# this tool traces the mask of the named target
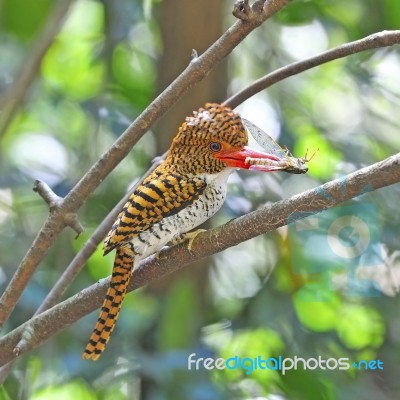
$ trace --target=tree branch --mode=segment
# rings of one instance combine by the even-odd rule
[[[21,72],[17,79],[7,91],[1,101],[4,105],[5,109],[2,111],[0,121],[0,141],[7,129],[31,85],[36,77],[39,70],[42,59],[53,42],[55,37],[61,29],[64,19],[71,5],[74,0],[64,0],[56,4],[52,13],[37,41],[33,50],[28,56]]]
[[[46,310],[52,307],[58,302],[69,286],[82,269],[88,259],[95,251],[97,247],[102,241],[111,228],[123,206],[128,200],[130,196],[146,177],[151,174],[162,161],[166,153],[163,156],[155,158],[150,168],[145,173],[141,179],[131,188],[108,214],[86,242],[85,244],[76,255],[60,277],[35,313],[37,315]]]
[[[277,70],[265,76],[224,102],[224,104],[234,107],[248,99],[247,94],[253,95],[260,90],[264,89],[285,78],[326,62],[361,51],[376,47],[390,46],[396,43],[400,42],[400,31],[386,31],[374,34],[360,40],[337,47],[308,59],[292,64]],[[79,273],[87,260],[93,253],[107,233],[123,205],[134,190],[154,169],[165,157],[166,152],[164,155],[156,158],[153,162],[153,164],[138,182],[121,200],[106,217],[101,224],[87,241],[85,245],[73,259],[35,314],[36,315],[46,310],[55,305],[72,281]],[[238,8],[238,12],[248,12],[248,5],[237,2],[234,9]],[[240,9],[243,5],[244,9]]]
[[[400,182],[400,152],[382,161],[352,173],[343,178],[337,179],[286,200],[264,206],[258,210],[231,221],[224,225],[201,234],[194,240],[190,252],[186,243],[161,251],[159,257],[152,256],[144,260],[133,274],[133,278],[129,287],[129,291],[136,289],[152,281],[182,268],[191,262],[229,248],[263,233],[272,231],[294,221],[338,205],[348,200],[368,192]],[[109,283],[109,278],[102,280],[63,302],[33,318],[0,339],[0,365],[7,363],[17,357],[15,350],[24,331],[33,332],[27,346],[21,353],[39,346],[58,332],[99,307],[102,302]]]
[[[274,84],[287,78],[328,62],[370,49],[392,46],[400,43],[400,30],[395,30],[391,31],[384,31],[370,35],[362,39],[344,44],[304,60],[298,61],[278,69],[257,80],[247,87],[232,96],[223,103],[226,105],[234,108],[249,98]]]
[[[55,306],[72,282],[78,275],[84,266],[87,260],[95,251],[97,247],[104,238],[114,222],[123,206],[136,188],[163,160],[166,154],[165,152],[163,155],[154,159],[151,166],[142,177],[126,194],[108,214],[86,242],[85,244],[75,256],[63,273],[52,288],[40,306],[36,311],[34,315],[35,316]],[[29,347],[29,344],[32,339],[33,335],[29,335],[29,329],[28,334],[22,333],[21,339],[15,347],[18,353]],[[15,359],[0,368],[0,386],[5,380],[14,364]],[[49,188],[52,194],[50,198],[54,195],[58,198]]]
[[[285,5],[287,1],[271,0],[267,2],[257,0],[249,9],[246,1],[241,2],[244,7],[237,16],[242,20],[236,23],[200,57],[195,57],[186,69],[139,117],[124,133],[109,151],[96,163],[73,189],[65,199],[61,199],[58,210],[49,216],[21,264],[16,274],[0,300],[0,326],[8,317],[35,269],[44,256],[58,234],[68,223],[68,216],[75,215],[85,200],[107,175],[127,154],[131,148],[156,120],[161,116],[194,84],[204,78],[212,67],[223,58],[256,27]],[[194,260],[227,248],[257,235],[250,224],[248,231],[253,236],[245,237],[229,227],[237,222],[233,222],[199,236],[194,242],[193,249],[195,256],[187,252],[185,244],[162,253],[159,260],[147,259],[134,275],[135,284],[130,289],[136,288],[175,270]],[[392,45],[399,42],[400,31],[387,31],[347,44],[320,54],[309,59],[292,64],[267,75],[225,102],[233,108],[249,97],[272,84],[320,64],[364,50]],[[22,352],[38,346],[50,336],[100,305],[109,280],[105,280],[99,285],[94,285],[63,303],[69,315],[65,324],[55,323],[55,330],[44,331],[36,325],[46,321],[41,315],[22,325],[6,336],[0,342],[0,352],[6,338],[11,338],[11,348]],[[37,313],[54,304],[65,289],[67,284],[74,278],[106,232],[110,220],[106,219],[93,236],[95,242],[89,241],[71,264],[71,269],[59,279],[60,285],[55,292],[52,291]],[[74,309],[88,290],[88,311],[81,315]],[[62,309],[60,305],[50,310],[50,324],[47,328],[57,320],[57,313]],[[399,181],[396,174],[394,182],[373,182],[377,185],[367,189],[373,190]],[[282,206],[284,218],[276,227],[285,225],[285,201],[276,204]],[[243,221],[240,230],[246,226],[246,222],[256,212],[235,221]],[[268,207],[266,207],[266,221],[272,222]],[[325,208],[338,204],[346,199],[341,198],[333,205],[328,204]],[[36,333],[26,338],[23,332],[32,332]],[[300,209],[311,214],[318,211]],[[15,343],[12,335],[16,335],[20,338]],[[165,258],[172,257],[173,265]],[[395,163],[398,167],[399,161],[397,156]],[[252,223],[261,223],[256,218]],[[182,253],[182,259],[175,258]],[[348,198],[356,197],[356,192]],[[276,229],[266,227],[266,231]],[[289,202],[297,201],[295,197]],[[37,337],[38,328],[41,334]],[[349,186],[346,180],[347,190]],[[113,212],[117,213],[116,207]]]
[[[214,66],[229,54],[247,35],[286,4],[288,0],[268,0],[265,5],[272,4],[259,10],[258,7],[247,22],[238,21],[230,28],[200,56],[192,60],[188,66],[142,113],[127,129],[113,145],[89,170],[62,201],[59,208],[48,217],[22,261],[0,300],[0,329],[10,315],[35,270],[48,251],[57,236],[65,226],[65,215],[77,212],[87,198],[129,152],[133,146],[154,123],[166,112],[173,107],[177,100],[195,84],[205,78]],[[266,2],[257,0],[254,4],[263,4]]]
[[[63,198],[55,194],[52,190],[46,183],[39,180],[36,180],[34,184],[33,191],[38,193],[48,205],[50,212],[53,212],[62,205]],[[64,226],[70,226],[77,234],[77,238],[84,230],[84,229],[80,222],[76,213],[65,213],[64,216]]]

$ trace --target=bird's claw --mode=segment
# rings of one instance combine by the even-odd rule
[[[172,245],[176,245],[186,241],[188,240],[189,242],[187,247],[190,252],[193,244],[194,239],[201,233],[207,231],[204,229],[198,229],[192,232],[189,232],[182,234],[173,240],[171,242]]]
[[[154,256],[156,260],[159,260],[160,258],[160,253],[165,250],[166,250],[171,246],[165,245],[167,246],[163,246],[157,253],[154,253]],[[172,245],[172,242],[171,243]]]

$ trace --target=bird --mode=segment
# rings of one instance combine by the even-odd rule
[[[226,197],[228,176],[236,169],[257,170],[267,172],[275,170],[268,162],[257,165],[245,161],[249,158],[278,161],[280,157],[253,149],[248,146],[249,136],[239,114],[227,106],[216,103],[208,103],[186,118],[175,136],[164,160],[134,191],[120,212],[104,242],[104,255],[116,250],[110,283],[95,327],[82,355],[83,359],[97,360],[104,350],[114,329],[133,271],[140,261],[152,254],[156,254],[167,244],[189,240],[189,251],[193,240],[200,231],[190,232],[214,215],[221,207]]]

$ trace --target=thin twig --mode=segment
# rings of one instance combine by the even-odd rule
[[[112,146],[89,170],[67,195],[58,209],[48,217],[22,261],[0,300],[0,328],[4,325],[37,267],[47,253],[57,236],[65,226],[65,214],[76,213],[88,197],[99,185],[104,179],[127,155],[133,146],[164,113],[171,109],[178,99],[197,83],[207,76],[213,67],[224,58],[252,31],[286,4],[287,0],[268,0],[275,6],[255,14],[254,20],[238,21],[230,28],[200,56],[192,60],[188,66],[163,93],[158,96],[127,129]]]
[[[52,190],[46,183],[39,180],[36,180],[34,184],[33,191],[37,192],[44,200],[48,204],[50,212],[55,212],[57,208],[61,206],[63,198],[55,194]],[[72,213],[64,213],[64,220],[65,226],[70,226],[77,234],[76,239],[84,230],[84,229],[78,218],[77,213],[70,212]]]
[[[151,166],[140,179],[126,194],[108,214],[86,242],[85,244],[76,255],[60,277],[33,316],[38,315],[56,305],[70,285],[80,272],[89,258],[95,251],[97,247],[104,238],[116,219],[123,206],[133,192],[147,176],[151,174],[158,165],[165,159],[166,152],[163,155],[154,159]],[[10,372],[15,360],[13,360],[0,368],[0,385],[4,382]],[[19,352],[28,348],[32,336],[23,335],[16,347]]]
[[[236,105],[238,105],[234,103],[238,101],[239,100],[235,100],[236,96],[234,98],[228,99],[226,103],[229,104],[234,107]],[[375,45],[377,46],[366,47],[369,48],[373,48],[378,47],[392,45],[390,44],[385,44],[385,36],[381,45],[382,46]],[[275,81],[281,80],[288,76],[293,75],[293,72],[286,75],[285,74],[285,73],[279,77],[280,78]],[[318,63],[314,65],[311,65],[307,68],[301,69],[301,68],[295,73],[298,73],[304,70],[312,67],[316,65],[318,65]],[[367,48],[361,48],[359,51],[365,50]],[[384,34],[385,35],[388,33],[386,32],[379,34],[380,35]],[[194,62],[197,63],[198,63],[198,59],[195,59]],[[277,3],[275,2],[271,2],[267,4],[273,3]],[[27,348],[31,348],[31,345],[27,347]],[[273,83],[269,83],[269,85],[270,85],[275,82],[271,82]],[[125,132],[128,133],[129,129],[128,127],[128,130]],[[335,57],[332,59],[338,58],[340,57]],[[83,261],[86,260],[85,256]],[[282,70],[283,69],[276,71],[277,72]],[[328,60],[327,60],[323,62],[330,61]],[[251,94],[247,96],[250,97],[251,95]],[[264,87],[261,89],[258,90],[262,90]],[[1,309],[1,305],[0,303],[0,307]],[[361,40],[364,41],[364,39]],[[343,54],[342,58],[344,56]],[[290,67],[292,67],[291,66],[287,66]],[[390,31],[389,34],[391,33]],[[367,39],[369,38],[364,38]],[[293,66],[294,64],[291,65]],[[200,241],[200,236],[199,239]],[[396,32],[395,30],[394,32]],[[374,36],[373,34],[372,36]],[[359,40],[358,42],[360,42]],[[354,41],[353,43],[355,43]],[[397,41],[396,43],[398,43]],[[350,54],[352,54],[351,52]],[[242,94],[241,92],[240,94]],[[160,274],[159,276],[161,276]],[[23,350],[25,350],[24,348]],[[132,128],[132,125],[131,126]],[[100,300],[101,302],[101,299]]]
[[[300,73],[325,63],[367,50],[391,46],[400,43],[400,30],[394,30],[392,31],[384,31],[370,35],[362,39],[345,44],[326,51],[304,60],[298,61],[278,69],[268,74],[254,82],[247,87],[232,96],[223,103],[234,108],[249,98],[272,85],[289,77]]]
[[[133,274],[129,290],[134,290],[166,275],[176,271],[196,260],[214,254],[264,233],[272,231],[287,224],[335,206],[365,193],[400,182],[400,153],[399,153],[380,162],[354,172],[344,177],[327,183],[286,200],[267,205],[246,215],[231,221],[224,225],[201,234],[194,240],[190,252],[186,243],[161,251],[158,257],[152,256],[144,260]],[[94,310],[101,305],[110,280],[108,278],[102,280],[63,302],[33,318],[0,339],[0,366],[16,358],[14,350],[20,340],[22,333],[29,327],[29,332],[35,332],[28,345],[21,353],[39,346],[55,334]]]
[[[112,224],[115,220],[123,205],[127,200],[129,196],[135,189],[155,168],[162,160],[166,154],[154,161],[152,165],[132,189],[127,193],[102,222],[68,266],[48,295],[35,314],[36,315],[54,306],[61,297],[69,285],[81,270],[87,260],[93,253],[110,228]],[[360,43],[371,43],[370,37],[380,36],[380,42],[389,45],[393,44],[393,40],[399,40],[399,31],[393,31],[391,32],[385,32],[385,39],[382,38],[382,34],[372,35],[358,41],[345,45],[345,50],[346,54],[341,55],[341,57],[355,52],[355,45]],[[330,50],[314,57],[310,60],[318,59],[320,63],[330,61],[325,57],[335,55],[337,58],[337,53],[341,48],[342,52],[344,46],[340,46]],[[277,77],[279,81],[286,78],[279,73],[280,69],[257,81],[269,82],[268,87],[276,82],[270,80],[271,75]],[[297,62],[284,68],[285,71],[298,68]],[[299,63],[310,66],[309,60],[305,60]],[[254,85],[252,85],[244,90],[248,90]],[[243,91],[237,94],[238,97]],[[226,100],[225,104],[231,101]]]
[[[85,245],[72,261],[51,291],[41,306],[35,314],[36,315],[55,305],[66,289],[68,284],[73,280],[89,257],[93,254],[97,246],[104,237],[129,195],[142,180],[154,169],[157,164],[153,165],[135,186],[115,207],[87,241]],[[327,57],[337,56],[339,51],[352,52],[347,54],[343,53],[342,57],[355,52],[355,44],[363,43],[362,47],[365,45],[370,46],[371,42],[371,38],[379,36],[379,41],[381,45],[391,45],[398,40],[400,31],[388,31],[383,33],[369,36],[356,42],[353,42],[346,45],[335,48],[311,58],[311,64],[308,59],[278,70],[257,81],[269,82],[268,86],[287,77],[286,75],[282,75],[280,71],[285,70],[285,74],[297,68],[300,73],[302,70],[297,64],[306,65],[310,68],[315,65],[315,58],[321,63],[331,61]],[[231,99],[235,98],[245,91],[242,91],[224,102],[229,103],[230,107],[238,104],[231,104]],[[165,154],[156,161],[161,162]],[[250,85],[246,90],[254,86]]]
[[[85,244],[76,255],[60,277],[35,313],[37,315],[46,310],[52,307],[58,302],[69,286],[82,269],[88,259],[94,252],[106,235],[115,221],[124,204],[125,204],[133,192],[147,176],[151,174],[154,170],[162,161],[166,153],[163,156],[155,158],[151,166],[140,179],[125,195],[116,205],[103,220]]]
[[[55,207],[59,206],[62,201],[62,197],[59,196],[55,194],[49,186],[44,182],[40,180],[36,180],[34,183],[33,191],[39,194],[48,205],[50,210],[54,209]]]
[[[70,7],[74,0],[65,0],[59,2],[55,5],[54,10],[50,17],[46,22],[45,27],[39,37],[34,48],[27,57],[22,70],[19,76],[12,86],[5,92],[5,97],[1,99],[1,103],[5,105],[1,114],[0,123],[0,140],[5,133],[15,114],[22,103],[26,94],[38,73],[42,59],[53,42],[55,37],[58,33],[63,25],[63,21]]]

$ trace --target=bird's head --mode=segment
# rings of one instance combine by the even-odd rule
[[[205,107],[193,112],[192,116],[187,117],[185,122],[181,126],[171,145],[168,157],[169,162],[183,172],[198,174],[207,173],[212,174],[220,172],[228,168],[238,168],[265,171],[273,170],[264,166],[252,165],[245,160],[249,157],[277,161],[278,157],[274,155],[254,150],[248,147],[248,134],[239,115],[228,107],[214,103],[206,103]]]

